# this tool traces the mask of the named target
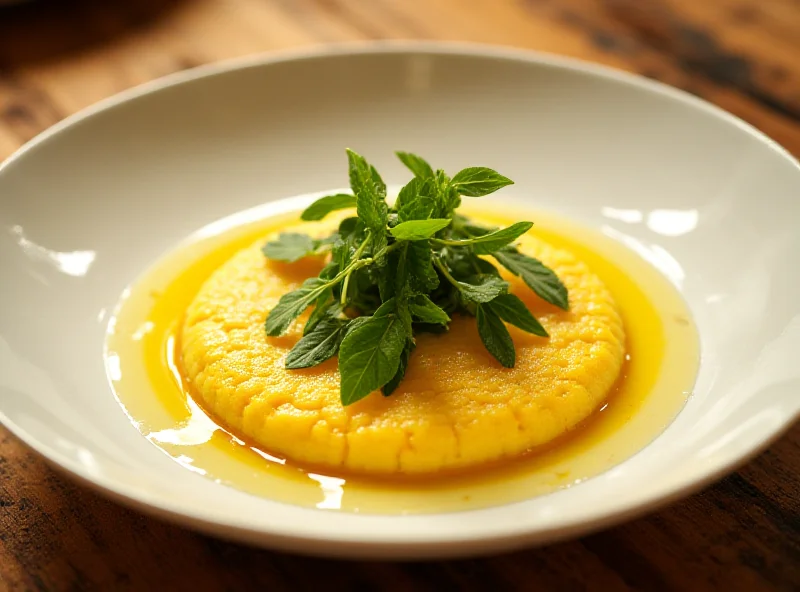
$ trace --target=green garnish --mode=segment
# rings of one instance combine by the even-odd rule
[[[555,273],[538,260],[521,253],[511,244],[531,228],[532,222],[519,222],[502,229],[482,227],[456,212],[463,196],[476,197],[488,195],[513,182],[488,167],[467,167],[451,178],[414,154],[398,152],[397,157],[416,175],[401,190],[392,208],[386,203],[386,186],[376,169],[357,153],[347,149],[351,194],[337,194],[320,198],[302,213],[302,220],[320,220],[333,211],[356,206],[357,216],[345,218],[333,234],[321,240],[299,233],[285,233],[262,247],[265,257],[292,263],[305,256],[330,252],[330,260],[317,277],[307,279],[300,288],[284,295],[267,317],[266,335],[279,336],[309,307],[313,307],[301,339],[287,355],[285,366],[293,370],[317,365],[337,354],[341,381],[341,402],[348,406],[380,388],[386,397],[400,385],[411,359],[417,332],[445,332],[454,313],[476,316],[479,334],[487,350],[505,367],[513,367],[517,353],[505,322],[538,336],[547,337],[546,330],[518,297],[510,293],[495,264],[483,257],[488,256],[521,279],[542,299],[565,310],[569,307],[567,290]]]

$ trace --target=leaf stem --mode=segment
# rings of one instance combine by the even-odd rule
[[[445,265],[442,263],[440,258],[436,257],[433,261],[436,266],[448,280],[451,283],[457,288],[461,290],[457,280],[453,277],[447,269]]]
[[[349,284],[349,281],[353,270],[351,270],[346,275],[344,279],[344,283],[342,288],[340,302],[343,308],[346,304]],[[354,262],[357,262],[370,240],[371,234],[369,230],[367,230],[365,238],[354,254]]]

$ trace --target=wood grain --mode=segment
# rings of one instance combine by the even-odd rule
[[[559,53],[622,68],[684,88],[740,116],[800,156],[800,1],[792,0],[338,0],[41,0],[0,10],[0,159],[66,115],[133,85],[194,65],[256,52],[353,40],[414,38],[487,42]],[[258,550],[198,535],[121,508],[63,479],[0,428],[0,590],[301,590],[324,587],[331,590],[800,590],[800,425],[745,467],[707,490],[650,516],[577,541],[478,560],[426,563],[375,563],[316,560]]]

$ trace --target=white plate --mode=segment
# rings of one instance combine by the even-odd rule
[[[128,92],[66,120],[27,145],[0,168],[0,419],[11,431],[56,466],[124,503],[202,530],[273,547],[340,556],[423,557],[463,555],[550,541],[621,521],[693,491],[752,456],[788,427],[800,413],[800,232],[800,167],[784,150],[742,121],[682,92],[626,74],[560,58],[490,48],[403,43],[362,46],[254,59],[182,73]],[[110,393],[102,358],[105,324],[123,289],[150,263],[196,229],[229,214],[278,198],[343,186],[342,147],[352,146],[372,158],[391,183],[405,179],[391,152],[397,148],[417,151],[449,170],[476,163],[499,168],[516,181],[515,193],[604,230],[638,240],[665,268],[689,304],[701,334],[702,362],[695,393],[674,423],[652,445],[614,469],[568,490],[512,505],[462,513],[399,517],[325,512],[278,504],[224,487],[181,468],[146,441],[130,423]]]

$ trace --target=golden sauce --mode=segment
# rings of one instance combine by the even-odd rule
[[[183,314],[206,278],[237,251],[297,216],[283,216],[247,222],[215,233],[207,232],[163,257],[127,293],[109,326],[105,363],[118,400],[141,433],[178,463],[219,483],[282,502],[323,509],[392,514],[467,510],[518,501],[574,485],[624,461],[652,441],[673,420],[692,390],[699,362],[697,333],[685,305],[673,286],[642,258],[617,241],[548,213],[530,212],[509,220],[474,209],[471,215],[501,225],[523,218],[536,220],[535,234],[555,246],[566,248],[585,262],[609,287],[621,311],[627,334],[627,360],[620,380],[602,408],[580,426],[542,449],[533,450],[521,458],[462,474],[420,479],[372,479],[328,474],[294,466],[251,445],[216,423],[194,402],[181,375],[177,347]]]

